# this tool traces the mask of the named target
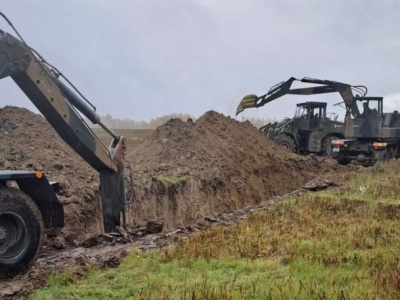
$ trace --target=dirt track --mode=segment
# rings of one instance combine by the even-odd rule
[[[55,252],[60,261],[47,264],[46,259],[38,261],[35,268],[15,279],[12,283],[33,288],[28,282],[40,285],[52,268],[68,265],[77,250],[92,246],[97,247],[77,255],[87,264],[91,257],[107,266],[118,262],[114,256],[108,257],[107,247],[113,244],[119,245],[122,254],[116,257],[122,257],[124,253],[150,239],[141,237],[146,232],[144,225],[150,221],[162,222],[165,231],[161,235],[180,230],[185,233],[194,225],[204,221],[207,216],[230,213],[297,189],[315,177],[325,177],[330,172],[341,169],[334,161],[314,156],[298,156],[282,149],[264,137],[248,122],[239,122],[212,111],[206,113],[194,123],[174,119],[156,129],[151,138],[140,143],[129,140],[127,158],[134,168],[136,199],[128,210],[129,229],[127,234],[122,231],[119,236],[101,235],[101,224],[97,221],[100,214],[98,188],[99,182],[97,173],[63,142],[43,118],[24,109],[12,107],[6,107],[0,110],[0,169],[43,170],[49,179],[60,181],[63,191],[60,200],[64,205],[66,226],[59,232],[49,234],[43,257],[51,257],[55,245],[71,255],[63,261],[61,252]],[[0,282],[0,290],[12,293],[9,289],[10,282]],[[129,246],[120,246],[128,242]]]

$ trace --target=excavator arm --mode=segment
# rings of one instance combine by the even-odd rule
[[[99,115],[59,78],[58,74],[47,65],[38,54],[22,41],[7,33],[0,30],[0,79],[10,76],[43,115],[64,141],[87,162],[100,173],[100,186],[103,215],[104,230],[108,232],[120,224],[120,217],[125,215],[126,198],[125,191],[124,168],[125,138],[114,133],[101,122]],[[112,137],[112,141],[108,147],[102,144],[78,112],[79,111],[93,123],[101,125]]]
[[[354,100],[353,89],[365,96],[367,92],[367,88],[363,86],[352,86],[347,84],[334,81],[314,79],[312,78],[307,78],[297,79],[292,76],[289,80],[280,83],[274,86],[265,94],[261,96],[257,96],[253,94],[248,95],[243,98],[239,104],[236,111],[236,116],[247,108],[260,107],[274,100],[287,94],[300,95],[325,94],[326,93],[339,92],[346,106],[352,113],[356,114],[360,113]],[[317,86],[307,87],[306,88],[290,89],[294,81],[299,81],[305,83],[317,84]]]

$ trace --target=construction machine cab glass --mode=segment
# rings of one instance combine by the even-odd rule
[[[347,116],[346,135],[348,138],[352,138],[356,137],[361,138],[377,138],[382,135],[383,119],[384,119],[383,112],[383,97],[360,97],[356,96],[352,105],[348,107]]]
[[[315,128],[317,127],[324,121],[326,113],[326,108],[327,104],[324,102],[305,102],[303,103],[299,103],[295,106],[297,106],[295,114],[294,119],[302,119],[306,120],[309,124],[310,128]]]
[[[381,117],[383,110],[383,97],[355,97],[354,99],[355,103],[350,107],[349,107],[346,115],[352,119],[364,119],[370,117]]]
[[[356,103],[358,107],[360,113],[358,117],[362,118],[366,118],[370,116],[381,116],[382,114],[382,101],[378,100],[365,100],[363,101],[357,101]]]

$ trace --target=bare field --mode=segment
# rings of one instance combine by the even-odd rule
[[[155,130],[149,129],[112,129],[114,133],[118,134],[117,135],[126,137],[129,140],[135,141],[138,140],[144,140],[149,138],[154,131]],[[93,131],[100,140],[107,145],[110,140],[110,136],[104,129],[100,128],[92,128]]]

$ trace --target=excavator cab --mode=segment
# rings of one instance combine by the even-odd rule
[[[356,138],[354,137],[363,138],[372,138],[376,137],[377,138],[382,136],[382,131],[384,119],[383,112],[383,97],[355,97],[355,105],[349,108],[347,112],[346,119],[346,137],[351,138]]]
[[[356,96],[352,107],[347,106],[346,122],[346,139],[338,140],[332,142],[333,156],[340,164],[346,165],[353,161],[360,165],[371,166],[380,161],[385,161],[395,157],[399,157],[400,141],[400,118],[398,118],[396,111],[392,113],[383,113],[383,97],[374,97]]]

